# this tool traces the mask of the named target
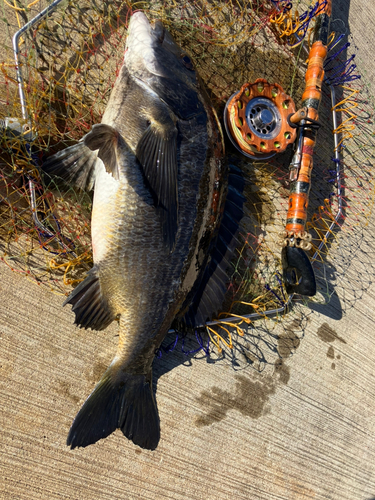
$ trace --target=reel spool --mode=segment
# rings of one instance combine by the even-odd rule
[[[296,111],[294,102],[284,91],[279,84],[270,84],[264,79],[258,79],[253,83],[245,83],[237,93],[233,94],[227,103],[224,112],[224,123],[228,136],[235,147],[246,156],[253,159],[267,159],[278,153],[285,151],[286,147],[294,142],[296,138],[297,131],[289,125],[287,119],[289,115],[294,115]]]

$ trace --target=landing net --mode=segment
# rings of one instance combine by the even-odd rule
[[[144,10],[150,19],[161,19],[177,42],[190,54],[220,117],[229,97],[245,83],[261,78],[279,83],[300,107],[309,43],[319,2],[251,1],[219,0],[147,2],[119,1],[106,2],[65,0],[20,37],[19,64],[23,76],[27,118],[23,121],[11,36],[49,4],[42,1],[8,0],[3,3],[1,35],[4,48],[0,64],[0,257],[4,264],[41,286],[48,286],[53,293],[68,295],[74,284],[82,280],[92,264],[90,233],[91,195],[53,181],[46,185],[40,174],[39,166],[46,157],[76,142],[100,121],[122,61],[129,17],[136,10]],[[341,309],[353,306],[366,287],[371,257],[355,280],[347,280],[353,255],[368,242],[367,226],[373,203],[374,185],[372,169],[374,150],[373,99],[364,76],[352,60],[353,44],[349,45],[342,24],[333,22],[334,33],[326,69],[326,83],[320,111],[321,127],[315,152],[307,228],[314,238],[310,257],[314,257],[319,291],[310,308],[329,302],[339,288],[347,290]],[[291,154],[289,150],[266,161],[251,162],[229,147],[228,160],[240,166],[249,182],[246,189],[248,215],[246,229],[241,235],[241,245],[236,251],[227,302],[218,325],[211,325],[207,330],[211,346],[259,367],[294,351],[302,336],[308,309],[301,307],[299,326],[283,321],[285,336],[272,333],[284,313],[288,298],[281,281],[280,234],[285,224],[288,202],[288,167]],[[333,131],[330,87],[334,87],[339,127]],[[255,313],[265,318],[255,331],[250,315]],[[243,322],[233,330],[227,320],[239,316]],[[197,333],[198,349],[206,349],[207,343]],[[334,131],[338,140],[339,160],[335,159]],[[270,311],[277,311],[273,319],[268,317]]]

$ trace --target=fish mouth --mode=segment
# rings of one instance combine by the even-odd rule
[[[127,47],[129,49],[140,51],[142,50],[142,46],[150,46],[150,24],[146,16],[143,12],[138,11],[132,15],[128,26]]]
[[[187,107],[196,110],[196,75],[190,59],[174,40],[172,36],[159,19],[151,23],[142,11],[138,11],[132,15],[129,23],[124,62],[126,69],[132,78],[145,89],[145,86],[174,108],[176,97],[179,103],[179,110],[182,109],[181,99],[186,99],[184,117],[189,115]],[[177,87],[181,90],[176,92]]]
[[[137,11],[132,16],[129,23],[125,54],[124,60],[131,74],[145,83],[150,76],[163,77],[172,77],[171,66],[177,66],[181,58],[182,52],[160,20],[156,20],[151,24],[143,12]]]
[[[132,16],[129,23],[127,40],[126,51],[131,51],[138,54],[139,57],[145,57],[147,60],[147,55],[150,50],[157,50],[162,47],[166,51],[174,56],[181,57],[183,51],[181,49],[175,42],[173,38],[160,20],[156,20],[151,23],[142,11],[137,11]]]
[[[134,38],[134,41],[141,45],[145,45],[149,46],[152,41],[162,44],[164,40],[165,36],[166,30],[160,20],[156,20],[151,24],[145,14],[141,11],[136,11],[132,16],[129,23],[128,32],[128,38]]]
[[[155,38],[158,42],[162,44],[164,40],[166,31],[164,27],[164,26],[160,20],[156,20],[155,22],[150,25],[151,29],[153,30],[153,34]]]

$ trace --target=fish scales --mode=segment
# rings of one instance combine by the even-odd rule
[[[121,314],[120,324],[134,326],[132,318],[142,315],[141,330],[148,331],[148,335],[153,335],[158,332],[160,324],[158,317],[164,318],[171,303],[173,308],[170,314],[175,315],[179,305],[173,303],[174,294],[179,288],[187,251],[190,246],[193,230],[196,226],[197,202],[199,202],[199,185],[202,180],[202,190],[207,192],[210,170],[216,172],[217,166],[206,162],[209,139],[206,124],[193,123],[197,120],[192,120],[179,126],[181,136],[180,157],[180,165],[189,165],[188,169],[180,168],[178,177],[179,195],[179,227],[176,238],[177,242],[175,249],[171,254],[164,248],[160,235],[159,222],[152,203],[152,199],[147,188],[141,187],[143,183],[139,170],[132,168],[132,164],[136,159],[131,160],[117,191],[115,203],[112,207],[112,199],[104,202],[111,212],[107,214],[102,203],[96,211],[96,192],[107,192],[97,187],[107,182],[112,183],[112,177],[103,169],[103,175],[95,181],[97,186],[94,197],[94,211],[92,219],[94,246],[107,245],[107,237],[102,238],[96,227],[106,225],[108,220],[116,220],[116,228],[112,229],[112,237],[106,253],[101,255],[104,269],[100,272],[106,287],[109,282],[112,289],[117,287],[118,291],[111,299],[117,314]],[[138,287],[143,298],[143,308],[136,302],[131,306]],[[131,137],[135,124],[126,122],[126,129]],[[204,197],[207,206],[199,208],[202,213],[205,207],[207,214],[209,207],[209,194]],[[115,124],[121,132],[121,122],[117,115]],[[116,85],[121,89],[122,85],[122,74]],[[126,99],[121,99],[122,109],[126,108]],[[128,99],[134,99],[134,93],[127,92]],[[107,124],[113,125],[113,117]],[[129,290],[128,295],[124,294],[124,290]],[[104,114],[103,123],[108,118]],[[109,101],[108,108],[113,103]],[[199,227],[205,227],[200,222]],[[122,73],[127,72],[124,67]],[[159,304],[164,304],[162,309]],[[147,322],[144,317],[149,317]],[[139,129],[138,123],[135,128]],[[117,91],[115,95],[117,101]]]
[[[96,125],[78,144],[50,158],[44,166],[45,171],[76,182],[79,187],[89,187],[82,179],[95,179],[92,219],[93,268],[86,279],[71,293],[66,302],[72,304],[77,324],[84,328],[103,329],[116,318],[119,322],[119,341],[115,358],[81,409],[73,423],[67,441],[72,448],[91,444],[120,428],[126,436],[141,447],[154,449],[159,441],[159,421],[151,384],[152,364],[155,353],[176,317],[183,314],[181,308],[201,276],[209,257],[208,252],[220,220],[220,211],[225,198],[225,170],[222,164],[223,143],[219,124],[206,94],[187,55],[178,47],[159,21],[152,27],[143,13],[139,12],[131,17],[123,67],[116,81],[100,125]],[[84,170],[88,165],[95,170],[80,177],[79,169]]]

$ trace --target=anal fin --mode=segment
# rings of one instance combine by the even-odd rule
[[[63,305],[69,304],[73,305],[72,310],[75,314],[75,324],[85,329],[90,328],[94,330],[104,330],[115,318],[115,316],[109,307],[107,302],[103,296],[101,290],[100,282],[95,265],[89,272],[85,280],[78,285],[71,293],[66,300]]]

